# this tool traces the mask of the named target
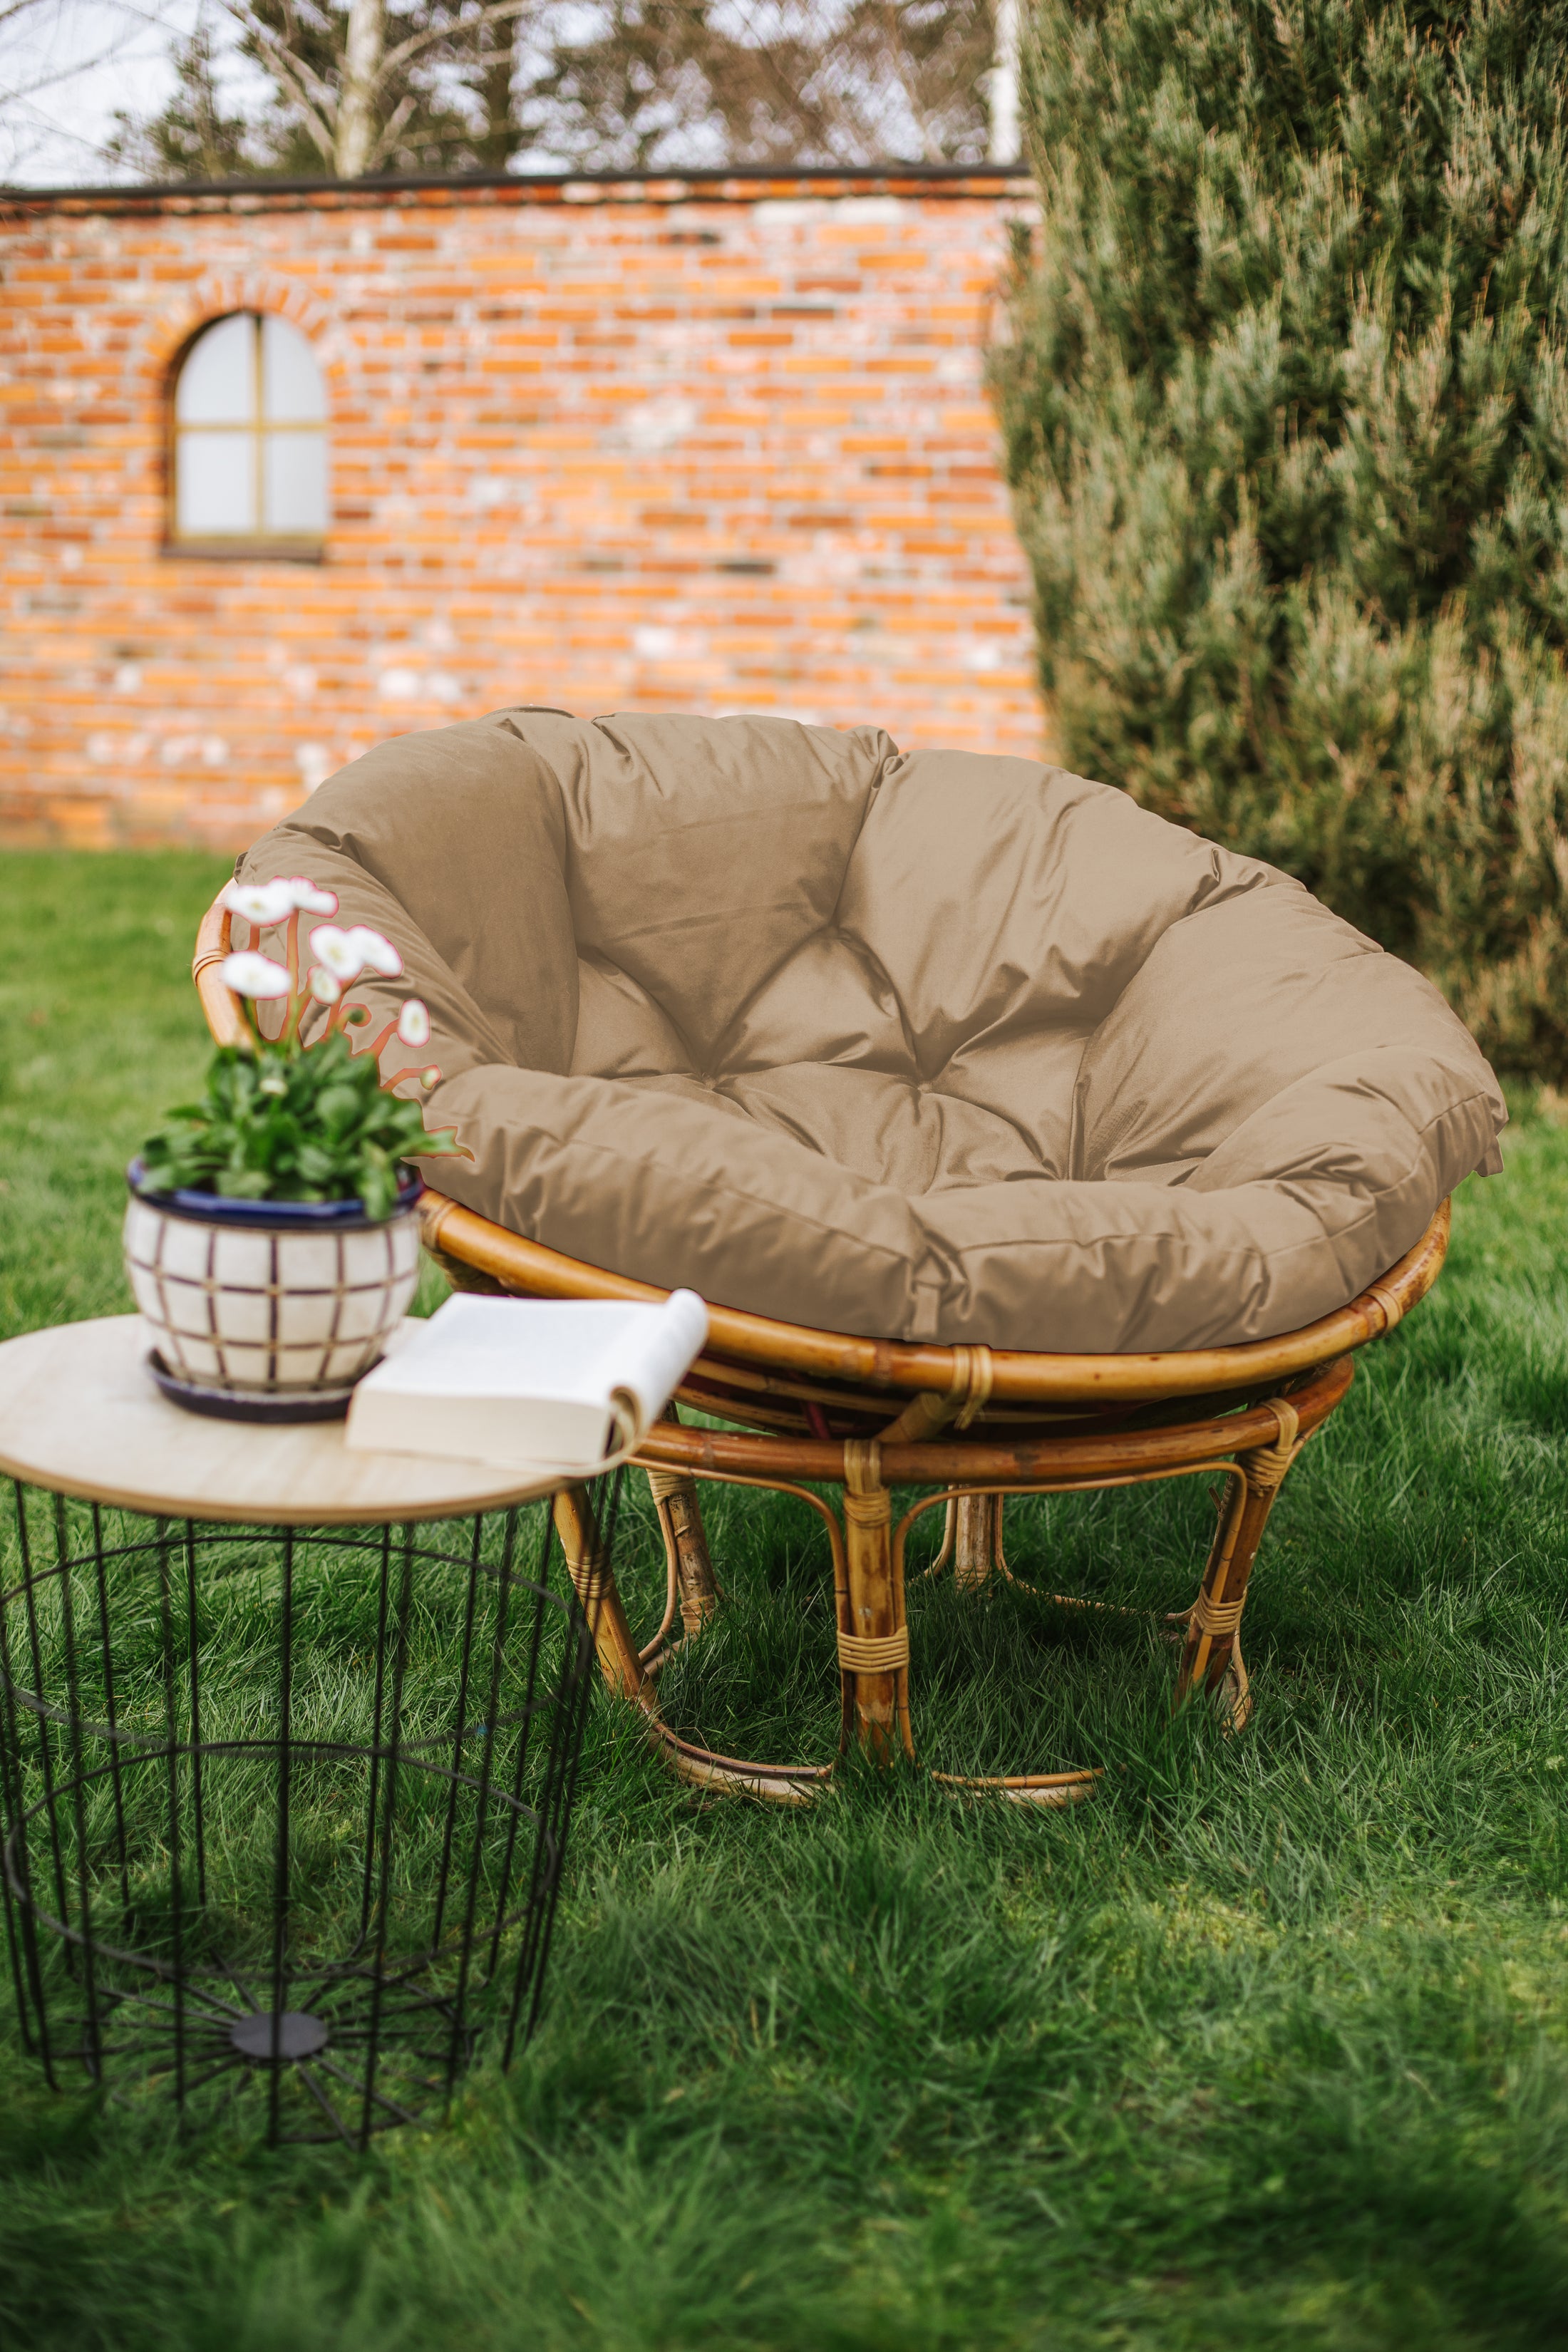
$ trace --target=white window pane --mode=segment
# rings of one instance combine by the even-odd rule
[[[180,537],[222,533],[250,536],[257,529],[255,436],[247,433],[187,432],[180,436],[177,453],[177,532]]]
[[[288,432],[264,436],[264,528],[269,531],[323,536],[327,526],[326,443],[323,434]]]
[[[256,321],[249,316],[237,313],[205,331],[193,346],[180,373],[175,410],[180,423],[242,423],[254,419],[256,396],[255,336]]]
[[[323,384],[308,340],[285,320],[268,315],[262,324],[263,416],[268,422],[323,422],[326,414]]]

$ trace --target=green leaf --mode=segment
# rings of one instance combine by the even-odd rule
[[[142,1148],[150,1189],[214,1190],[226,1197],[287,1200],[363,1200],[371,1216],[385,1217],[395,1208],[399,1161],[415,1157],[441,1155],[455,1148],[451,1135],[426,1136],[420,1107],[382,1088],[377,1064],[369,1055],[353,1055],[344,1036],[336,1034],[308,1051],[264,1047],[258,1055],[223,1047],[212,1056],[204,1099],[171,1112],[163,1127]]]
[[[261,1169],[240,1168],[226,1168],[218,1172],[215,1189],[223,1197],[260,1199],[268,1196],[271,1190],[270,1171]]]
[[[300,1175],[308,1182],[319,1185],[329,1185],[340,1172],[337,1158],[331,1149],[304,1141],[299,1148],[296,1163]]]
[[[328,1130],[335,1135],[342,1135],[362,1117],[365,1108],[359,1089],[345,1085],[335,1085],[324,1090],[318,1098],[315,1108],[316,1117]]]

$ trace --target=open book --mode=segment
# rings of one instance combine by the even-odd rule
[[[426,1323],[405,1323],[398,1346],[355,1387],[349,1414],[345,1442],[350,1448],[471,1460],[509,1467],[591,1466],[624,1444],[635,1443],[658,1418],[707,1339],[707,1308],[695,1293],[679,1289],[661,1304],[533,1301],[472,1295],[453,1296]]]

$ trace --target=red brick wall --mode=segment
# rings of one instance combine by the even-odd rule
[[[904,745],[947,743],[1033,754],[1041,747],[1026,573],[999,478],[981,362],[1008,223],[1026,201],[1016,178],[552,184],[16,199],[0,216],[0,493],[5,637],[0,680],[0,824],[13,838],[247,840],[345,761],[386,736],[521,701],[575,709],[767,709],[837,724],[880,722]],[[198,323],[238,306],[282,311],[310,336],[329,383],[332,520],[324,562],[195,560],[164,553],[164,420],[172,361]]]

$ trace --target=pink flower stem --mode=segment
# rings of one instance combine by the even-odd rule
[[[286,1048],[296,1041],[308,992],[301,986],[299,967],[299,937],[300,909],[296,907],[289,916],[286,934],[286,966],[289,978],[290,989],[287,1013],[278,1038],[279,1046]]]
[[[396,1033],[397,1022],[395,1018],[387,1024],[381,1033],[374,1041],[356,1047],[351,1045],[351,1050],[357,1055],[367,1054],[379,1060],[379,1055],[388,1042]]]
[[[345,1027],[350,1011],[363,1013],[367,1021],[370,1017],[369,1009],[362,1004],[352,1004],[345,991],[331,1008],[323,1035],[330,1036]]]

